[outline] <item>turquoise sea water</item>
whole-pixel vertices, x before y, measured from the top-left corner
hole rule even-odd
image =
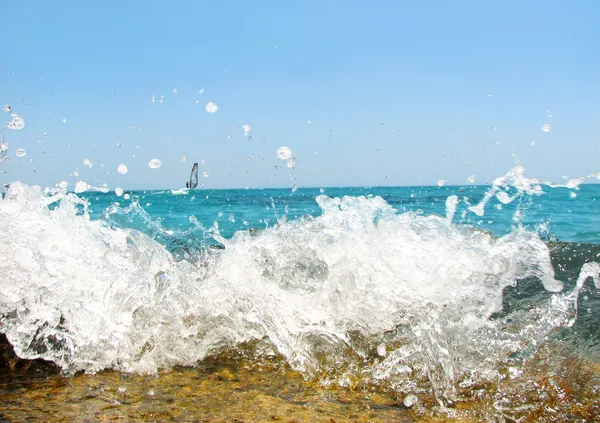
[[[525,195],[508,204],[504,204],[495,198],[486,205],[484,216],[480,216],[468,210],[469,205],[477,205],[491,186],[354,187],[350,188],[301,188],[294,192],[290,189],[254,189],[178,191],[174,190],[142,191],[129,192],[131,198],[126,199],[111,192],[105,194],[98,192],[81,194],[91,202],[91,216],[95,219],[106,219],[120,225],[132,227],[157,236],[165,235],[165,230],[181,231],[178,235],[186,237],[185,231],[197,229],[194,219],[206,228],[211,228],[216,223],[222,236],[228,239],[237,231],[253,228],[264,229],[277,223],[279,219],[295,220],[307,215],[317,217],[323,212],[315,200],[318,195],[341,198],[345,196],[379,196],[400,213],[411,212],[424,215],[446,215],[446,199],[452,195],[458,195],[459,201],[453,223],[491,230],[495,235],[503,235],[509,232],[518,224],[552,239],[568,242],[600,243],[600,184],[584,184],[576,190],[565,188],[546,188],[542,195]],[[139,203],[138,215],[134,217],[135,211],[122,212],[131,204],[133,199]],[[105,213],[115,202],[121,206],[119,212]],[[518,209],[520,216],[515,218]]]

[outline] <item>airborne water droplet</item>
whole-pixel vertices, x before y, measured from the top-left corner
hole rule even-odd
[[[248,136],[249,133],[251,129],[252,128],[248,125],[243,125],[242,128],[245,136]]]
[[[550,124],[544,124],[542,127],[542,131],[546,133],[549,133],[550,132],[552,128]]]
[[[85,165],[89,167],[89,168],[93,168],[91,167],[93,166],[89,158],[84,158],[83,163]]]
[[[153,169],[156,169],[161,167],[161,160],[157,159],[153,159],[149,161],[148,166]]]
[[[25,150],[21,148],[18,148],[15,153],[17,157],[23,157],[27,154]]]
[[[209,172],[205,172],[207,171],[203,172],[203,177],[208,178],[209,176]]]
[[[24,128],[24,120],[18,115],[14,113],[11,114],[12,118],[12,121],[7,123],[6,127],[13,130],[20,130]]]
[[[205,107],[206,111],[209,113],[213,113],[217,112],[218,108],[218,107],[215,103],[211,102],[208,102]]]
[[[292,155],[292,151],[289,147],[285,146],[280,146],[282,147],[279,147],[276,153],[279,159],[284,160],[288,160]]]
[[[12,106],[9,104],[5,104],[3,108],[3,111],[9,113],[13,112],[12,111]]]
[[[128,173],[128,169],[126,165],[124,164],[120,164],[117,169],[117,171],[118,173],[123,175]]]
[[[120,197],[121,196],[123,195],[123,189],[119,187],[115,188],[115,194]]]
[[[287,167],[291,169],[295,167],[296,163],[296,161],[295,157],[291,157],[286,163]]]

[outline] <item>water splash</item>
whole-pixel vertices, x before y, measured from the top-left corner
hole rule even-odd
[[[547,247],[536,234],[517,228],[499,239],[486,232],[449,224],[456,198],[447,200],[447,218],[398,212],[380,197],[316,197],[322,216],[290,222],[278,218],[278,225],[260,232],[239,231],[229,241],[220,236],[217,224],[207,230],[190,217],[195,229],[188,232],[169,231],[151,219],[135,198],[126,208],[115,203],[106,210],[103,221],[90,221],[86,202],[69,193],[44,194],[39,188],[14,183],[0,204],[0,253],[12,259],[0,262],[0,270],[5,277],[0,282],[0,325],[21,357],[51,359],[67,371],[113,369],[148,373],[178,364],[192,365],[208,355],[253,340],[266,340],[292,367],[310,377],[327,374],[327,381],[339,383],[356,377],[385,382],[402,393],[414,390],[416,381],[425,380],[441,399],[454,397],[457,383],[475,374],[483,378],[497,376],[497,364],[511,354],[530,348],[556,329],[571,324],[579,291],[555,294],[534,310],[517,310],[501,318],[492,317],[503,310],[503,290],[529,278],[550,292],[561,291],[562,283],[555,278]],[[182,255],[193,247],[194,238],[203,241],[211,238],[226,247],[217,255],[196,250],[195,260],[179,261],[162,246],[177,241]],[[595,278],[596,287],[600,280],[597,265],[588,265],[581,273]]]

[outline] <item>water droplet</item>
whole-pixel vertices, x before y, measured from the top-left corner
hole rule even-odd
[[[115,188],[115,194],[120,197],[121,196],[123,195],[123,189],[119,187]]]
[[[198,93],[201,95],[205,92],[205,89],[200,89]]]
[[[294,168],[296,164],[296,160],[295,157],[291,157],[287,162],[286,164],[288,168]]]
[[[9,104],[5,104],[3,108],[3,111],[9,113],[13,112],[12,111],[12,106]]]
[[[320,193],[324,193],[325,192],[325,188],[320,188],[319,192],[320,190]]]
[[[235,223],[235,218],[233,214],[229,214],[228,219],[229,222],[234,223]]]
[[[219,212],[217,213],[219,217],[222,217],[223,216],[223,212]]]
[[[151,98],[151,102],[154,103],[155,103],[156,99],[156,95],[154,93]]]
[[[14,113],[11,114],[12,118],[12,121],[6,124],[7,128],[14,130],[20,130],[24,128],[24,120],[18,115]]]
[[[124,164],[120,164],[117,169],[117,171],[118,173],[123,175],[128,173],[128,169],[126,165]]]
[[[475,181],[475,175],[471,175],[467,178],[467,182],[470,183],[474,183]]]
[[[118,144],[117,142],[117,147],[119,147],[120,148],[122,144],[119,142]]]
[[[492,96],[492,92],[489,92],[488,95],[490,98]]]
[[[162,164],[160,159],[153,159],[149,161],[148,166],[153,169],[155,169],[160,168]]]
[[[90,168],[94,167],[93,166],[89,158],[84,158],[83,163],[85,165],[89,167]]]
[[[312,123],[311,120],[307,120],[309,121],[306,123],[311,124]]]
[[[25,150],[21,148],[18,148],[15,153],[17,157],[23,157],[27,154]]]
[[[537,143],[535,141],[531,141],[530,144],[531,145],[533,146]]]
[[[279,159],[284,160],[288,160],[292,155],[292,151],[289,147],[285,146],[280,146],[282,147],[279,147],[276,153]]]
[[[249,133],[251,129],[252,128],[248,125],[243,125],[242,128],[245,136],[248,136]]]
[[[205,172],[207,171],[203,172],[203,177],[208,178],[209,176],[209,172]]]
[[[130,198],[130,194],[126,193],[127,194],[124,194],[123,198],[127,200],[131,199]]]
[[[213,113],[217,112],[218,108],[218,107],[215,103],[211,102],[208,102],[205,107],[206,111],[209,113]]]
[[[550,132],[552,128],[550,124],[544,124],[542,127],[542,131],[546,133],[549,133]]]
[[[6,157],[8,150],[8,143],[4,142],[0,142],[0,161],[4,161],[3,162],[8,160]]]
[[[233,138],[233,136],[232,135],[228,135],[227,139],[228,137],[228,140],[232,140]]]
[[[178,94],[178,89],[176,88],[174,88],[173,91],[174,94]]]
[[[181,160],[183,161],[181,162],[186,162],[187,158],[186,156],[182,156]]]
[[[405,407],[409,408],[411,407],[418,402],[418,397],[413,394],[409,394],[404,398],[403,403]]]
[[[192,223],[197,223],[198,221],[196,217],[197,216],[192,215],[190,216],[189,217],[189,221]]]
[[[441,180],[441,179],[437,181],[437,185],[440,187],[444,186],[446,182],[445,180]]]
[[[65,119],[64,117],[62,120],[62,123],[66,123],[67,121],[66,117]]]
[[[296,192],[298,189],[297,185],[293,185],[292,190],[292,192]]]
[[[162,104],[163,104],[164,100],[164,95],[161,95],[160,98],[159,103]]]
[[[570,198],[575,198],[577,197],[577,193],[573,192],[572,192],[568,195],[570,195]]]

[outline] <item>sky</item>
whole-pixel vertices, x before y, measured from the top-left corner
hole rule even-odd
[[[7,104],[26,122],[22,130],[2,129],[8,161],[0,164],[0,183],[18,181],[45,186],[81,180],[93,185],[127,189],[179,188],[185,185],[193,162],[200,162],[200,181],[207,188],[432,185],[441,180],[448,184],[488,183],[521,162],[529,176],[557,181],[599,172],[600,70],[600,3],[594,0],[464,1],[270,1],[87,1],[58,1],[4,2],[1,7],[3,36],[0,40],[0,106]],[[292,170],[275,153],[280,146],[290,147],[297,162]],[[0,111],[0,124],[11,121],[11,114]],[[209,101],[219,106],[215,113],[206,112]],[[151,159],[160,159],[161,168],[150,168]],[[116,171],[124,163],[127,174]],[[245,135],[243,125],[252,128]]]

